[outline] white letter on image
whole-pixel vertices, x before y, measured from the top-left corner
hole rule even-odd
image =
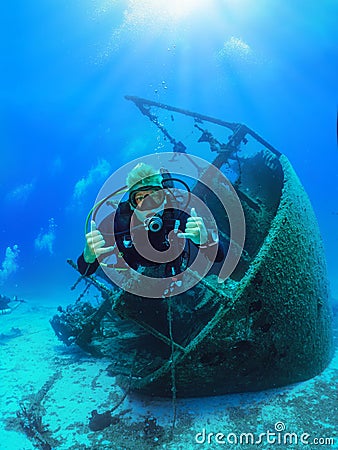
[[[206,431],[204,427],[202,431],[203,432],[200,432],[196,434],[195,439],[196,443],[200,444],[204,444],[205,442],[206,435]],[[199,438],[200,435],[202,438],[202,440],[200,441],[198,440]]]
[[[217,433],[215,437],[215,440],[216,444],[225,444],[225,441],[223,440],[225,436],[223,433]]]

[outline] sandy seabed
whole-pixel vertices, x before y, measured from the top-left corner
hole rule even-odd
[[[203,448],[211,449],[224,448],[238,449],[309,448],[338,449],[338,316],[334,319],[335,354],[328,368],[320,375],[310,380],[283,388],[256,393],[236,394],[215,397],[177,400],[175,428],[173,428],[173,400],[153,398],[130,394],[113,413],[113,424],[100,431],[90,431],[89,419],[93,410],[103,413],[116,405],[124,393],[115,383],[115,379],[107,374],[106,369],[110,361],[91,357],[75,346],[68,348],[58,341],[49,323],[56,310],[56,305],[47,307],[41,302],[29,301],[8,315],[0,316],[0,372],[1,376],[0,391],[1,401],[0,450],[24,450],[43,449],[43,442],[48,442],[53,450],[123,450],[163,449],[184,450]],[[22,430],[22,423],[27,423],[27,416],[32,410],[41,421],[37,426],[43,431],[40,435],[32,432],[30,437]]]

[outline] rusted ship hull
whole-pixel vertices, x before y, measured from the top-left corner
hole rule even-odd
[[[158,126],[180,154],[185,154],[185,146],[180,142],[175,141],[154,114],[150,114],[150,107],[155,106],[194,117],[202,134],[198,142],[208,143],[212,151],[219,152],[212,164],[222,170],[238,171],[234,183],[236,193],[241,202],[246,222],[246,239],[241,258],[230,278],[220,285],[213,271],[187,292],[167,298],[158,299],[142,297],[103,284],[93,277],[87,279],[88,286],[93,285],[101,291],[104,301],[97,309],[87,304],[82,308],[80,302],[53,318],[52,325],[58,337],[68,345],[76,343],[89,352],[109,358],[112,362],[109,371],[125,388],[155,396],[191,397],[260,390],[284,385],[308,379],[320,373],[329,363],[333,351],[330,307],[325,257],[318,225],[310,201],[288,159],[246,126],[221,121],[141,99],[129,98]],[[230,226],[226,216],[212,196],[213,185],[209,191],[203,190],[199,181],[191,191],[210,207],[217,222],[220,239],[226,241],[230,235]],[[204,120],[232,130],[227,144],[220,143],[201,124]],[[225,186],[219,191],[226,201],[232,201],[230,192]],[[182,279],[183,284],[195,273],[187,269]],[[220,189],[221,181],[213,176],[214,187]],[[241,145],[245,145],[246,152],[241,152]]]
[[[268,233],[260,250],[244,276],[238,283],[230,280],[222,288],[214,281],[214,287],[224,295],[213,318],[184,349],[175,351],[175,375],[177,396],[187,397],[191,396],[214,395],[237,392],[254,391],[280,386],[308,379],[320,373],[328,364],[332,356],[331,316],[328,304],[328,286],[324,253],[316,219],[310,202],[288,160],[283,155],[280,160],[284,176],[282,192],[279,206]],[[170,360],[146,377],[132,380],[132,389],[153,395],[172,396],[171,364]],[[125,385],[125,379],[120,377],[120,382]]]

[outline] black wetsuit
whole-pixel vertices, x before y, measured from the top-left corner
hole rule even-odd
[[[116,243],[119,251],[123,253],[123,257],[129,266],[136,270],[140,266],[144,267],[157,266],[164,264],[147,260],[136,251],[135,247],[131,244],[130,227],[132,212],[128,202],[122,202],[118,207],[117,211],[107,216],[98,227],[103,236],[105,241],[105,247],[112,246]],[[179,231],[184,232],[187,220],[189,215],[184,212],[171,208],[167,208],[163,213],[162,219],[163,223],[162,229],[156,232],[147,231],[150,243],[155,250],[162,252],[168,250],[169,246],[168,237],[169,232],[173,230],[179,220]],[[79,270],[81,274],[88,276],[94,273],[100,265],[97,259],[92,263],[85,262],[83,252],[77,260]],[[170,264],[170,267],[175,267],[175,274],[179,273],[183,258],[186,251]],[[219,241],[215,262],[221,262],[225,256],[223,245]],[[140,222],[136,222],[132,231],[134,239],[138,229],[145,227]],[[209,255],[214,253],[209,249],[212,247],[200,248],[210,260]],[[194,248],[199,248],[194,243]],[[109,256],[108,252],[104,257]]]

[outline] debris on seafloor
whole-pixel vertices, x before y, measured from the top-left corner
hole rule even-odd
[[[28,438],[32,441],[35,447],[41,450],[51,450],[61,443],[52,437],[51,433],[48,429],[48,425],[43,423],[44,408],[42,405],[43,400],[56,381],[61,376],[61,372],[55,372],[36,394],[33,394],[24,399],[20,403],[20,410],[17,411],[16,416],[17,417],[7,420],[7,429],[14,429],[19,430],[26,434]]]
[[[20,329],[16,327],[12,327],[9,332],[5,333],[0,333],[0,344],[6,343],[8,341],[17,337],[22,336],[22,332]]]

